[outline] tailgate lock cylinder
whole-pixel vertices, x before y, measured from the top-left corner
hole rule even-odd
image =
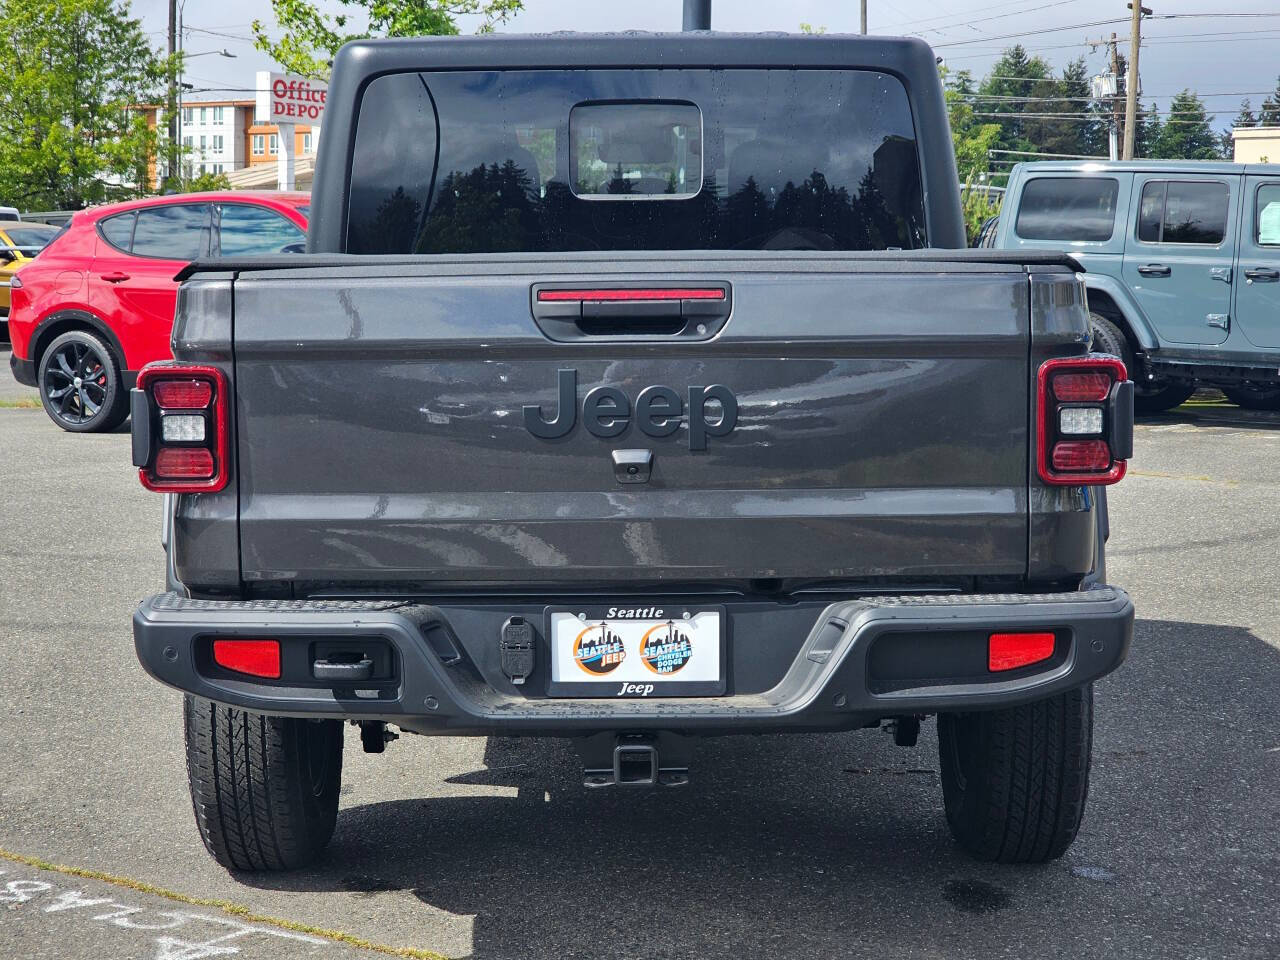
[[[501,669],[514,685],[522,685],[533,671],[535,663],[535,633],[532,625],[526,618],[519,616],[512,616],[503,625],[500,637],[500,649]]]

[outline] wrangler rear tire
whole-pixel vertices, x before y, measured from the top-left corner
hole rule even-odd
[[[947,820],[957,843],[977,859],[1005,863],[1040,863],[1060,857],[1077,836],[1086,803],[1091,752],[1093,691],[1091,684],[1044,700],[1004,710],[963,714],[941,714],[938,719],[940,766]]]
[[[1280,387],[1260,388],[1239,386],[1241,387],[1223,387],[1223,392],[1230,401],[1245,409],[1269,411],[1275,411],[1280,410]]]
[[[216,861],[229,870],[272,871],[298,868],[312,862],[329,842],[335,826],[341,775],[343,728],[340,721],[285,718],[251,713],[187,696],[183,707],[188,776],[196,821],[204,844]]]

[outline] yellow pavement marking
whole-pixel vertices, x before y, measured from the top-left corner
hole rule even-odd
[[[0,847],[0,858],[38,869],[80,878],[99,881],[172,900],[184,904],[218,909],[230,915],[250,922],[271,925],[294,932],[310,934],[333,941],[391,956],[423,960],[449,960],[444,955],[428,950],[375,943],[347,933],[253,912],[250,908],[225,900],[193,896],[170,890],[142,881],[94,870],[64,865],[16,853]]]
[[[1181,475],[1157,471],[1129,470],[1125,475],[1131,477],[1135,476],[1139,477],[1169,479],[1191,480],[1201,482],[1235,485],[1235,481],[1223,480],[1205,475]]]

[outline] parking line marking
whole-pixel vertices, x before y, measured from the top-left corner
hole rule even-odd
[[[409,958],[413,960],[449,960],[444,955],[430,950],[381,944],[347,933],[253,912],[250,908],[229,901],[189,895],[130,878],[94,870],[60,864],[13,852],[0,847],[0,858],[37,869],[106,883],[161,897],[184,904],[218,909],[227,914],[249,922],[272,925],[284,930],[316,936],[347,945],[395,957]]]

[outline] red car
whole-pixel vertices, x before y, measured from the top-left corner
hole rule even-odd
[[[38,388],[46,411],[61,428],[79,433],[112,429],[128,417],[128,397],[139,370],[150,361],[170,358],[170,340],[178,286],[173,278],[189,260],[210,256],[241,256],[304,251],[309,199],[308,193],[208,192],[105,205],[78,212],[37,258],[18,272],[12,282],[9,327],[13,351],[9,362],[17,381]]]

